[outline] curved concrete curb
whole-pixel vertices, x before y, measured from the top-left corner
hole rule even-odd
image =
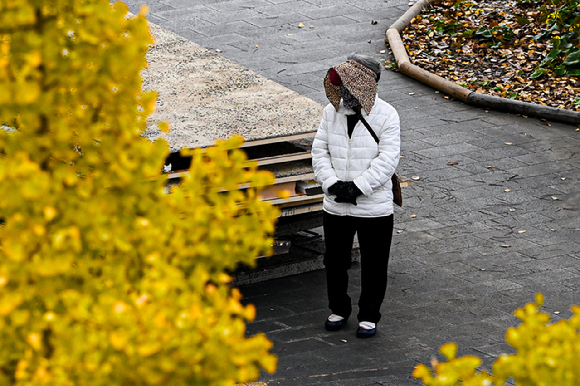
[[[403,44],[400,34],[423,9],[430,4],[430,0],[419,0],[387,30],[386,34],[398,67],[401,72],[446,94],[471,105],[494,109],[500,111],[531,116],[573,124],[580,124],[580,112],[573,111],[505,98],[479,93],[467,89],[437,75],[422,69],[410,62],[407,52]]]

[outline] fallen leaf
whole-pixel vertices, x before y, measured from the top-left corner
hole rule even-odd
[[[487,166],[488,170],[489,169],[495,168],[495,166]]]
[[[305,26],[305,25],[302,21],[298,26],[298,28],[304,28]]]
[[[512,246],[508,244],[504,244],[500,246],[503,248],[509,248]]]
[[[458,165],[458,162],[456,161],[451,161],[453,162],[449,162],[446,164],[452,166],[454,165]]]
[[[554,196],[552,196],[550,197],[554,200],[558,200],[558,197]]]
[[[552,29],[551,33],[546,33],[551,25],[545,22],[546,13],[533,7],[534,11],[530,13],[528,4],[534,1],[508,0],[504,2],[489,2],[485,0],[474,0],[458,3],[453,0],[434,1],[413,20],[401,37],[412,62],[425,70],[454,82],[467,89],[490,95],[576,111],[580,111],[580,105],[573,96],[580,95],[580,83],[565,75],[555,75],[554,65],[539,77],[530,78],[552,49],[551,35],[558,35],[560,31]],[[410,0],[409,5],[416,3]]]
[[[521,230],[517,232],[520,234],[526,233],[526,230]]]
[[[409,217],[413,218],[416,218],[417,216],[418,215],[414,214]]]

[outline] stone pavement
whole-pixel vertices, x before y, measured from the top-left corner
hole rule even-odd
[[[262,375],[261,380],[271,385],[417,385],[411,374],[416,363],[429,363],[441,345],[451,340],[459,344],[459,355],[474,354],[484,359],[483,367],[488,369],[499,354],[513,352],[504,339],[505,329],[518,323],[512,311],[533,300],[535,293],[542,292],[546,297],[545,309],[555,320],[571,317],[570,305],[580,303],[580,153],[580,132],[573,126],[484,110],[447,99],[443,95],[394,71],[385,70],[379,83],[379,95],[400,111],[402,131],[402,156],[399,173],[420,178],[403,190],[405,205],[396,211],[396,223],[389,270],[389,285],[378,334],[368,341],[355,338],[356,321],[352,319],[345,330],[329,334],[322,325],[329,312],[326,308],[324,272],[317,271],[242,287],[247,302],[257,305],[257,320],[247,326],[249,335],[264,331],[274,343],[273,352],[280,357],[277,373]],[[329,66],[341,63],[350,52],[365,53],[382,60],[387,58],[384,32],[409,6],[405,0],[166,0],[128,0],[133,13],[143,1],[149,6],[151,21],[239,63],[319,103],[326,103],[321,80]],[[352,269],[351,294],[355,300],[360,290],[357,265]]]

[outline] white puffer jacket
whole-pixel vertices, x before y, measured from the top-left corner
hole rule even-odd
[[[394,213],[391,177],[398,165],[400,154],[400,121],[396,110],[389,104],[377,97],[369,115],[362,110],[362,115],[375,132],[380,141],[378,145],[362,122],[358,122],[353,131],[351,138],[348,137],[347,119],[346,115],[355,114],[354,110],[345,108],[341,103],[338,112],[330,103],[323,111],[323,117],[313,143],[312,158],[314,173],[325,194],[323,209],[330,214],[344,216],[369,217],[387,216]],[[353,181],[363,194],[356,199],[357,205],[335,202],[336,196],[330,194],[327,189],[339,180],[344,181]]]

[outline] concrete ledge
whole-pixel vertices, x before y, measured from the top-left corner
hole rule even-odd
[[[314,259],[310,259],[294,262],[272,267],[261,268],[240,272],[234,275],[233,276],[232,286],[238,287],[239,286],[253,284],[265,281],[289,276],[317,270],[324,268],[322,254]]]
[[[430,4],[430,0],[419,0],[394,23],[389,29],[395,29],[399,33],[403,31],[410,24],[411,20],[417,16],[422,10]]]
[[[401,38],[400,34],[422,10],[430,4],[430,0],[419,0],[385,32],[399,69],[403,73],[444,93],[471,105],[488,108],[509,113],[520,114],[572,124],[580,124],[580,112],[552,107],[479,93],[467,89],[428,71],[422,69],[411,63]]]
[[[504,98],[475,92],[471,92],[468,96],[467,101],[468,104],[479,106],[512,113],[516,113],[529,116],[533,116],[561,122],[576,124],[580,123],[580,113],[574,111],[546,106],[537,104]]]

